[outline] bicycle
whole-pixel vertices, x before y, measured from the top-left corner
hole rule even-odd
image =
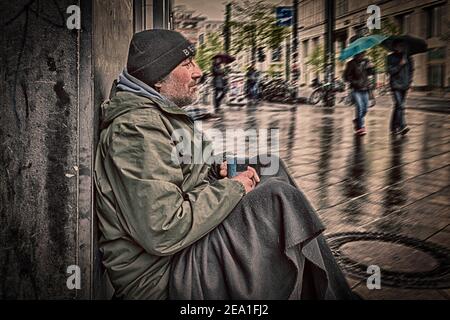
[[[321,83],[320,80],[315,79],[312,85],[313,89],[315,87],[308,100],[310,104],[315,105],[324,100],[325,95],[331,92],[344,92],[345,90],[345,84],[343,81],[335,79],[333,82],[329,83]]]

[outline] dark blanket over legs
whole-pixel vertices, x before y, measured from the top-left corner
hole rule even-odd
[[[246,195],[225,220],[216,228],[194,244],[175,255],[173,260],[169,293],[170,299],[352,299],[353,296],[339,267],[334,259],[322,234],[324,228],[312,207],[304,195],[297,187],[282,162],[280,168],[275,176],[262,176],[260,184],[253,191]]]

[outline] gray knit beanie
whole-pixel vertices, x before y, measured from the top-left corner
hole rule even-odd
[[[130,44],[127,65],[127,72],[131,75],[151,86],[165,77],[184,60],[189,57],[195,55],[195,46],[179,33],[175,31],[162,29],[154,29],[152,30],[147,30],[134,34]]]

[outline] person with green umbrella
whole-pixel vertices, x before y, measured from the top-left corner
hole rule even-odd
[[[382,35],[371,35],[358,38],[353,38],[349,45],[342,51],[339,58],[341,61],[353,57],[346,65],[344,73],[344,80],[350,83],[350,86],[352,90],[352,98],[356,105],[356,117],[353,121],[356,135],[366,135],[366,130],[364,120],[369,104],[370,91],[372,86],[368,76],[375,75],[375,69],[373,64],[365,57],[365,52],[374,46],[378,45],[386,39],[386,36]]]
[[[362,136],[367,133],[364,120],[369,104],[369,92],[371,85],[369,79],[369,75],[373,75],[375,71],[373,64],[365,57],[365,50],[353,56],[355,57],[347,63],[344,73],[344,80],[350,83],[350,86],[352,90],[352,97],[355,102],[356,108],[356,117],[353,121],[354,124],[355,134]]]

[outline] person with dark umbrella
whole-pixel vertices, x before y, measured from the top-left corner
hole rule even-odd
[[[225,71],[222,65],[223,62],[221,56],[217,56],[213,58],[212,70],[213,82],[212,82],[214,90],[213,103],[214,101],[214,107],[216,111],[220,108],[221,103],[227,91],[227,82],[225,76]]]
[[[406,44],[400,40],[393,41],[393,48],[394,52],[387,56],[387,72],[390,77],[390,86],[394,103],[390,126],[391,134],[400,134],[405,135],[410,129],[406,124],[404,108],[405,110],[405,102],[407,93],[411,85],[413,79],[414,67],[413,59],[408,53]]]

